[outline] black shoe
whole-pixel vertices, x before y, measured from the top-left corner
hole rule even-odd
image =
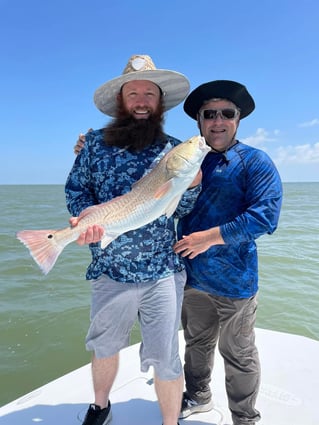
[[[203,403],[197,402],[194,400],[188,397],[186,393],[183,393],[182,405],[181,410],[179,417],[179,419],[183,419],[195,413],[198,413],[207,412],[213,409],[213,402],[211,399],[209,402]]]
[[[110,423],[112,418],[111,405],[110,400],[107,407],[102,409],[101,408],[100,406],[94,404],[90,404],[90,405],[83,422],[82,425],[106,425]]]

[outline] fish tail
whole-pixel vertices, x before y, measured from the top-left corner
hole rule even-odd
[[[53,267],[57,259],[64,248],[64,245],[58,244],[53,235],[58,231],[54,230],[25,230],[17,232],[16,236],[29,250],[31,255],[42,271],[46,275]]]

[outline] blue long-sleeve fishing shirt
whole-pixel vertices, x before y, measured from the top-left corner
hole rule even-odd
[[[65,190],[68,209],[73,216],[78,216],[82,210],[90,206],[102,203],[124,194],[131,190],[133,184],[143,176],[148,169],[170,148],[177,145],[180,141],[166,134],[165,140],[154,144],[137,153],[128,150],[106,146],[103,139],[103,130],[97,130],[86,135],[86,143],[77,158],[67,179]],[[176,240],[174,219],[182,216],[190,212],[200,191],[200,186],[185,192],[174,215],[169,218],[163,215],[158,219],[140,228],[121,235],[104,249],[100,248],[100,243],[90,245],[92,256],[92,261],[87,270],[86,279],[95,279],[104,273],[116,281],[127,282],[140,282],[159,279],[185,268],[181,259],[173,251],[173,245]]]
[[[252,296],[258,291],[258,271],[256,239],[265,234],[272,234],[276,229],[279,218],[282,200],[282,186],[280,177],[276,168],[267,154],[262,151],[238,142],[227,151],[227,159],[224,154],[214,153],[208,153],[202,165],[203,176],[202,183],[202,190],[191,213],[180,220],[178,226],[178,233],[179,237],[214,227],[219,226],[225,245],[215,245],[193,259],[186,258],[187,284],[193,287],[207,292],[214,295],[235,298],[247,298]]]

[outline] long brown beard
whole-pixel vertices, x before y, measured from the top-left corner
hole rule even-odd
[[[163,114],[163,105],[161,101],[157,110],[147,119],[136,119],[126,110],[120,97],[118,104],[117,116],[104,128],[104,140],[106,145],[121,148],[126,148],[133,151],[140,151],[149,146],[164,139],[163,125],[164,121]]]

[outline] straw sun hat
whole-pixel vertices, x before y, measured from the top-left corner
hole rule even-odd
[[[166,111],[174,107],[184,100],[189,91],[190,85],[188,80],[183,74],[173,71],[156,68],[150,56],[144,55],[133,55],[129,60],[121,76],[115,78],[105,83],[96,90],[94,96],[94,102],[98,109],[105,114],[114,117],[116,114],[117,105],[116,98],[123,84],[135,80],[147,80],[152,82],[159,86],[163,93],[164,105],[164,110]]]

